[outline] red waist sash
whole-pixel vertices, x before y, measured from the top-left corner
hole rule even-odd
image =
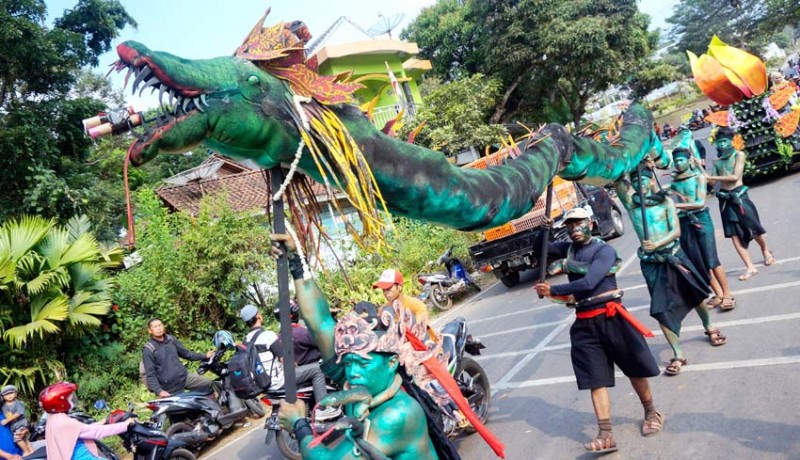
[[[605,313],[607,317],[613,317],[618,313],[640,333],[646,337],[654,337],[654,334],[635,317],[629,312],[624,307],[620,301],[614,300],[606,303],[603,307],[587,311],[580,312],[576,312],[576,317],[579,319],[585,319],[595,317]]]

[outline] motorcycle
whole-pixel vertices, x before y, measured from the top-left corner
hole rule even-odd
[[[481,341],[469,334],[465,318],[457,317],[444,325],[438,332],[442,339],[442,347],[444,356],[450,356],[447,365],[448,370],[454,378],[463,396],[469,403],[471,408],[481,422],[485,424],[488,419],[491,395],[490,382],[488,377],[479,363],[464,353],[474,356],[480,355],[480,350],[485,348]],[[464,420],[448,416],[443,416],[443,431],[451,438],[455,437],[462,433],[469,434],[475,432],[475,428]]]
[[[479,292],[482,290],[472,279],[468,274],[461,261],[457,258],[452,256],[452,252],[453,248],[451,247],[441,255],[437,262],[438,265],[444,265],[448,273],[418,274],[418,282],[424,286],[420,298],[424,301],[429,301],[435,306],[441,310],[447,310],[451,308],[453,304],[453,297],[461,293],[468,288],[472,288]]]
[[[274,391],[269,391],[264,394],[261,399],[264,404],[272,408],[272,412],[265,422],[266,435],[265,444],[269,445],[276,439],[278,449],[288,460],[301,460],[300,446],[293,433],[288,432],[282,429],[278,420],[278,414],[280,407],[280,401],[284,400],[286,395],[285,389],[281,388]],[[298,388],[296,395],[298,400],[303,400],[308,411],[313,411],[316,405],[312,385]],[[316,433],[324,433],[339,420],[342,415],[321,421],[308,419]],[[337,387],[327,384],[326,388],[329,393],[341,390]]]
[[[127,431],[118,435],[122,440],[122,444],[128,452],[134,453],[133,460],[196,460],[195,454],[185,448],[190,445],[186,440],[177,437],[171,438],[150,423],[137,422],[128,427]],[[136,416],[133,412],[133,405],[129,403],[129,408],[127,412],[120,410],[113,411],[107,418],[107,423],[116,423],[128,420]],[[95,441],[102,457],[111,460],[115,460],[119,458],[114,451],[99,441]],[[32,453],[22,458],[26,460],[47,460],[46,446],[41,446]],[[94,423],[93,419],[84,413],[71,413],[70,416],[85,423]],[[94,405],[98,409],[105,408],[105,402],[99,401]],[[44,424],[39,421],[36,428],[41,424],[43,433]]]
[[[146,406],[153,411],[151,418],[157,428],[162,429],[167,425],[166,434],[170,437],[179,433],[194,433],[193,446],[197,451],[207,442],[217,438],[220,434],[242,420],[249,414],[260,418],[266,414],[266,410],[259,399],[243,400],[236,396],[229,382],[226,356],[235,346],[232,339],[228,342],[217,342],[215,334],[216,354],[202,361],[198,370],[201,375],[210,371],[219,377],[213,382],[218,395],[214,400],[214,390],[182,392],[165,398],[149,401]]]

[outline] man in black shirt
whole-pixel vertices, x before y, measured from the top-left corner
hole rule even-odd
[[[621,262],[614,248],[591,235],[592,223],[590,213],[585,208],[574,208],[566,213],[564,220],[572,242],[556,242],[549,245],[548,254],[566,258],[561,265],[568,276],[569,283],[551,286],[544,281],[533,286],[539,295],[557,298],[569,297],[569,303],[576,307],[576,320],[570,330],[572,362],[579,390],[590,389],[599,428],[598,436],[583,447],[588,452],[610,452],[618,449],[612,433],[610,399],[607,387],[614,387],[614,363],[628,377],[644,408],[645,418],[642,428],[643,436],[651,436],[660,432],[665,418],[655,408],[647,378],[659,375],[659,369],[642,335],[654,336],[624,309],[620,300],[623,292],[618,289],[615,274]]]
[[[143,361],[146,385],[149,390],[161,398],[166,397],[185,389],[192,389],[208,388],[212,387],[212,381],[195,373],[189,373],[186,367],[179,358],[195,361],[200,361],[214,354],[210,350],[206,355],[189,351],[173,336],[166,334],[164,326],[160,319],[154,318],[148,322],[148,331],[151,337],[145,345],[143,351]]]

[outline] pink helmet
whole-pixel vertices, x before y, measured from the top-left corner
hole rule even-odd
[[[49,386],[40,392],[39,397],[39,402],[43,410],[48,413],[65,413],[72,409],[72,403],[69,397],[79,388],[76,384],[68,382],[60,382]]]

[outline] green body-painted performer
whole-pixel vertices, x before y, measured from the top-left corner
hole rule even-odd
[[[715,296],[708,304],[710,308],[719,307],[725,311],[735,308],[735,301],[729,287],[725,270],[718,258],[714,226],[706,206],[707,190],[707,181],[704,173],[693,159],[693,153],[687,148],[677,148],[672,151],[673,163],[675,170],[670,188],[677,199],[675,204],[680,222],[680,245],[697,269],[708,269],[710,276],[710,284]]]
[[[732,144],[733,132],[727,128],[720,128],[715,137],[714,144],[717,150],[718,159],[714,161],[714,175],[707,175],[708,180],[711,184],[720,181],[720,190],[717,194],[725,238],[731,238],[737,253],[745,264],[745,272],[739,276],[739,280],[745,281],[757,273],[757,269],[753,264],[747,251],[750,240],[755,240],[762,252],[765,267],[775,263],[774,255],[767,245],[764,235],[766,231],[760,222],[757,209],[749,198],[748,187],[743,184],[743,175],[746,159],[745,153],[734,148]]]
[[[374,325],[354,314],[347,315],[337,323],[332,317],[326,300],[314,281],[302,279],[302,264],[296,263],[292,269],[300,312],[323,356],[323,371],[330,377],[342,384],[345,391],[329,395],[320,404],[344,406],[346,415],[358,419],[364,426],[363,440],[351,432],[330,446],[322,444],[312,446],[312,433],[306,418],[306,409],[301,399],[294,404],[282,403],[279,416],[283,428],[297,436],[304,459],[325,460],[358,459],[365,458],[389,458],[398,460],[439,459],[428,432],[425,412],[418,402],[401,388],[401,377],[398,371],[402,354],[407,353],[401,336],[391,335],[392,329],[380,336]],[[273,241],[282,241],[291,255],[295,248],[292,238],[287,235],[272,235]]]
[[[621,180],[616,183],[617,195],[627,211],[641,244],[638,252],[642,273],[645,278],[651,298],[650,315],[658,321],[674,355],[664,372],[668,375],[677,375],[687,362],[679,343],[681,322],[690,310],[695,309],[713,346],[723,345],[727,341],[718,329],[713,328],[705,302],[710,290],[702,275],[683,252],[679,243],[680,227],[676,208],[672,199],[663,192],[654,193],[652,169],[642,168],[641,178],[635,170],[630,175],[630,181]],[[635,191],[640,180],[644,194],[644,204]],[[641,205],[645,208],[646,222],[642,218]],[[645,240],[645,224],[649,235]]]

